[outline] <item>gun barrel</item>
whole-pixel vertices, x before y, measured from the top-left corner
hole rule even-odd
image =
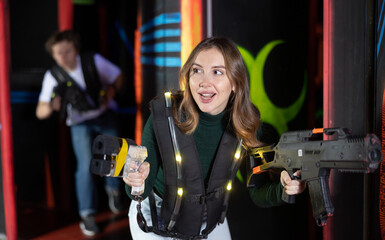
[[[271,146],[249,150],[250,159],[248,167],[253,171],[248,171],[248,186],[253,187],[255,184],[252,176],[263,172],[272,168],[279,168],[286,169],[289,173],[293,173],[297,170],[301,170],[301,180],[306,181],[309,188],[313,210],[313,214],[319,226],[326,224],[327,217],[333,214],[334,209],[330,198],[328,181],[330,169],[341,171],[368,173],[373,172],[378,168],[382,160],[381,142],[375,134],[368,134],[362,137],[352,136],[350,130],[345,128],[331,128],[329,129],[316,129],[312,131],[308,130],[293,132],[289,132],[282,134],[279,142],[275,147]],[[322,133],[326,135],[333,135],[337,137],[330,140],[315,140],[314,134]]]
[[[331,146],[325,146],[323,155],[320,160],[319,167],[322,168],[338,169],[340,171],[347,171],[362,172],[366,173],[373,172],[377,169],[382,159],[381,146],[380,141],[376,135],[372,134],[368,134],[364,137],[357,138],[351,137],[344,139],[338,140],[335,142],[329,142]]]

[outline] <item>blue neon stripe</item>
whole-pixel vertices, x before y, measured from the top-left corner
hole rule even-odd
[[[16,103],[37,103],[39,95],[39,93],[37,92],[19,91],[11,91],[11,104]]]
[[[11,99],[11,104],[35,104],[37,103],[37,99]]]
[[[141,42],[145,42],[150,40],[162,38],[167,37],[179,37],[181,33],[180,29],[161,29],[142,36],[141,38]]]
[[[384,30],[384,21],[385,17],[383,20],[382,18],[382,24],[378,24],[378,28],[377,32],[378,31],[380,26],[382,26],[381,29],[381,31],[379,39],[377,45],[377,56],[378,56],[380,48],[382,41],[383,34]],[[383,13],[384,6],[385,0],[384,2],[383,0],[381,9],[380,18],[379,17],[378,22],[381,22],[382,13]]]
[[[39,93],[37,92],[21,91],[11,91],[11,98],[14,97],[38,97],[39,95]]]
[[[143,25],[142,26],[140,31],[143,32],[144,32],[156,26],[157,26],[165,24],[180,23],[181,21],[181,17],[179,12],[175,12],[177,13],[168,13],[162,14],[154,18]]]
[[[385,0],[384,2],[383,0],[382,4],[380,16],[378,20],[379,23],[381,20],[382,15],[384,7]],[[380,25],[378,25],[378,27],[377,32],[379,29]]]
[[[382,25],[381,30],[380,37],[377,44],[377,57],[378,55],[381,44],[384,30],[384,25],[385,25],[384,23],[385,17],[382,21]]]
[[[142,53],[157,52],[157,53],[162,52],[180,52],[181,48],[181,43],[179,42],[159,42],[161,43],[157,43],[150,45],[145,45],[141,46],[141,49],[140,49]]]
[[[177,57],[148,57],[142,56],[141,58],[141,62],[142,64],[159,66],[160,67],[180,67],[181,65],[181,59]]]
[[[118,21],[115,21],[115,26],[118,32],[121,39],[129,52],[131,57],[133,58],[134,56],[134,51],[132,45],[129,40],[126,33]]]

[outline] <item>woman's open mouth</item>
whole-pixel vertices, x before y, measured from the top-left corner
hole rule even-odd
[[[215,93],[200,93],[199,96],[200,94],[200,99],[202,103],[209,103],[213,100],[216,95]]]

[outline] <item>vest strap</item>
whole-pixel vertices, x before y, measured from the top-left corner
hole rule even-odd
[[[137,206],[137,220],[138,224],[142,231],[147,232],[145,233],[152,232],[153,232],[153,228],[148,226],[146,221],[141,210],[141,201],[143,200],[139,200]]]
[[[241,139],[238,144],[237,147],[236,152],[234,155],[234,157],[231,169],[229,174],[230,176],[228,184],[228,187],[231,188],[232,180],[233,179],[235,178],[235,175],[240,166],[241,162],[241,160],[243,157],[244,151],[242,151],[242,144],[243,140]],[[223,210],[221,214],[220,221],[220,223],[223,223],[226,216],[227,211],[228,207],[228,203],[229,199],[230,189],[227,189],[229,190],[225,192],[225,194],[223,206]]]
[[[224,189],[223,187],[219,187],[220,188],[216,188],[214,191],[204,194],[205,195],[200,194],[188,195],[185,196],[185,201],[195,204],[201,204],[199,205],[205,204],[209,201],[212,201],[221,197],[224,193]]]
[[[158,219],[158,217],[156,208],[154,192],[153,189],[149,194],[149,201],[151,213],[152,225],[154,229],[159,230]]]
[[[100,106],[100,96],[102,88],[102,84],[101,84],[98,72],[95,64],[94,57],[94,53],[92,52],[85,52],[80,55],[81,59],[82,69],[87,88],[88,93],[92,99],[96,108]]]
[[[171,92],[167,92],[163,95],[165,95],[166,107],[166,111],[168,114],[167,118],[168,120],[170,133],[174,150],[175,160],[176,160],[177,174],[177,192],[176,199],[173,211],[172,212],[169,224],[168,224],[167,228],[170,232],[172,230],[176,222],[177,217],[179,213],[181,203],[182,199],[183,189],[181,184],[183,180],[182,177],[182,170],[181,161],[182,161],[178,143],[177,141],[175,129],[175,125],[173,117],[171,113],[172,113],[172,107]]]

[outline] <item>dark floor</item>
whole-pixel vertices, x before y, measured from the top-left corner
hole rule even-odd
[[[125,210],[118,214],[114,214],[107,209],[100,212],[96,217],[96,221],[102,232],[92,237],[90,237],[83,235],[79,227],[79,217],[69,212],[61,213],[53,209],[50,210],[45,207],[39,206],[33,206],[30,204],[19,204],[18,209],[18,239],[21,240],[72,240],[92,239],[103,240],[114,240],[119,239],[130,240],[132,239],[129,231],[129,223],[127,215],[128,209]]]

